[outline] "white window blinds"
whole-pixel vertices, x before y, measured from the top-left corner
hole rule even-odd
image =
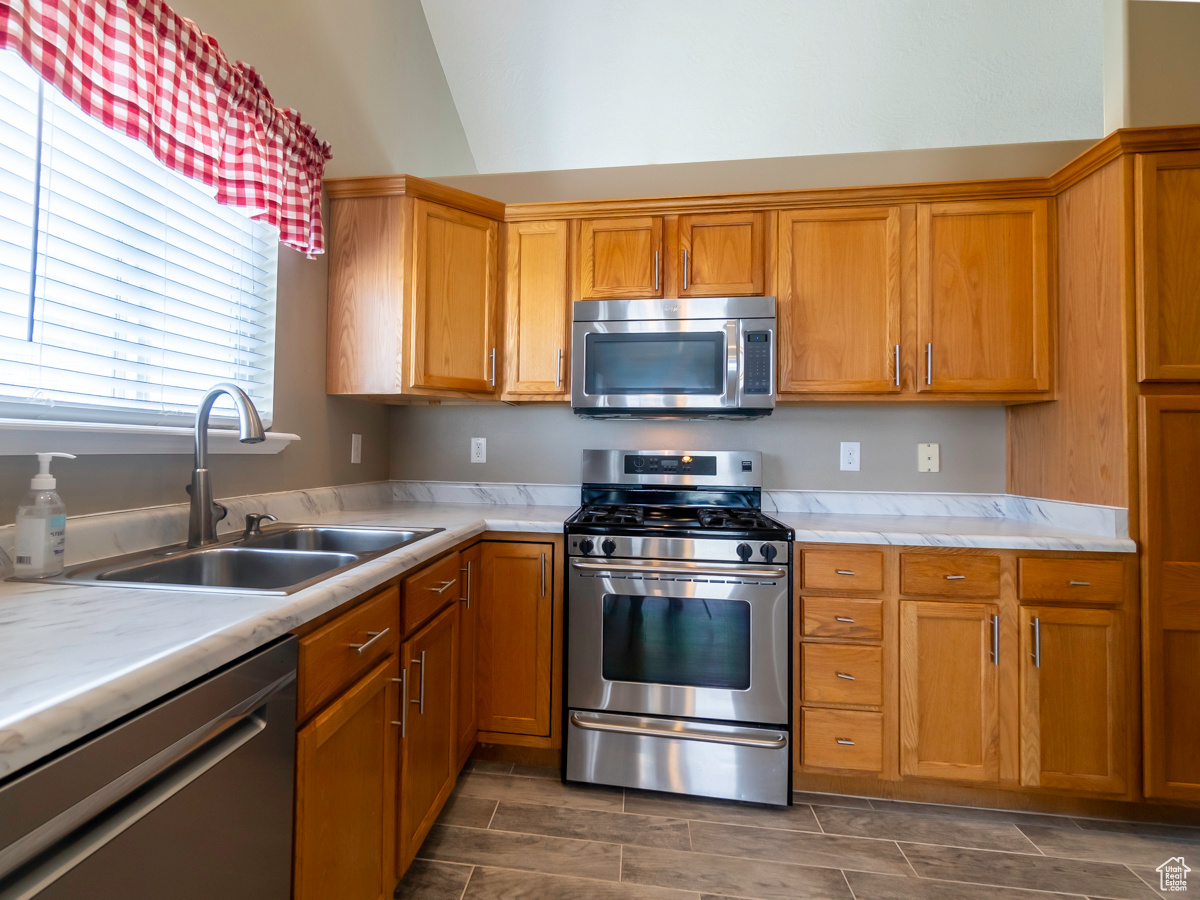
[[[273,397],[276,231],[214,201],[211,190],[170,172],[137,143],[86,117],[9,52],[0,52],[0,416],[127,423],[188,424],[204,392],[217,381],[235,381],[251,395],[265,422],[270,422]],[[214,420],[234,411],[226,397],[214,409]]]

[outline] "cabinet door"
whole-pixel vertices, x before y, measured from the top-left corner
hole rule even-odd
[[[1135,240],[1137,303],[1141,340],[1138,357],[1140,380],[1200,380],[1200,255],[1195,251],[1200,244],[1200,151],[1138,154],[1136,165],[1136,211]]]
[[[998,625],[998,608],[996,604],[905,601],[901,602],[900,663],[901,719],[901,770],[904,775],[980,782],[997,781],[999,772],[998,666],[994,642]]]
[[[481,546],[477,544],[460,554],[462,595],[460,601],[458,659],[456,744],[459,764],[464,763],[475,745],[478,721],[476,680],[480,583],[481,575]]]
[[[493,392],[494,386],[495,325],[497,285],[498,224],[493,220],[419,200],[414,201],[411,326],[409,342],[411,383],[414,388],[471,392]]]
[[[399,662],[391,655],[298,732],[295,841],[295,900],[322,900],[334,896],[348,900],[379,900],[390,895],[395,884],[394,859],[396,808],[396,748],[399,732],[393,723],[399,712],[394,680],[399,676]]]
[[[1021,609],[1021,711],[1022,783],[1029,786],[1108,793],[1126,792],[1126,731],[1128,718],[1123,671],[1124,651],[1119,611],[1094,609],[1034,607]]]
[[[505,394],[565,395],[569,392],[568,373],[571,314],[569,288],[570,223],[563,221],[517,223],[506,225],[507,273],[506,312],[507,317]]]
[[[662,217],[621,218],[582,220],[580,224],[579,259],[579,299],[630,299],[662,297]]]
[[[458,603],[453,603],[402,646],[402,659],[406,665],[404,735],[402,740],[399,863],[399,873],[403,875],[435,820],[452,788],[458,771],[457,758],[455,693],[457,673]]]
[[[536,543],[487,542],[483,544],[481,612],[479,639],[479,731],[544,736],[550,733],[553,545]]]
[[[1143,481],[1143,673],[1145,720],[1146,797],[1200,802],[1200,665],[1200,431],[1200,395],[1141,397]]]
[[[900,207],[786,211],[781,214],[779,233],[779,389],[781,393],[842,392],[890,393],[900,391],[901,295],[902,291]]]
[[[918,390],[970,392],[1033,392],[1049,390],[1049,312],[1048,207],[1044,199],[974,201],[923,204],[918,207],[918,341],[925,365],[918,380]]]
[[[761,295],[764,287],[764,214],[760,212],[684,214],[678,220],[679,247],[676,258],[680,268],[679,297]]]

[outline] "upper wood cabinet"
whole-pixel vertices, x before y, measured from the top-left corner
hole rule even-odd
[[[1135,173],[1135,245],[1137,304],[1140,338],[1138,357],[1139,381],[1200,381],[1200,251],[1200,150],[1137,155]]]
[[[661,217],[631,217],[627,218],[585,219],[580,222],[578,254],[578,300],[663,298],[663,221]]]
[[[900,364],[902,283],[900,207],[861,207],[857,208],[786,211],[780,214],[778,263],[779,393],[836,392],[891,393],[901,391]]]
[[[393,178],[330,181],[327,393],[388,397],[396,394],[494,399],[499,349],[497,338],[499,226],[503,205],[406,176]]]
[[[1127,740],[1128,716],[1124,670],[1125,649],[1119,612],[1105,609],[1030,607],[1021,609],[1021,657],[1023,661],[1020,686],[1022,750],[1021,782],[1028,786],[1090,792],[1123,794],[1127,789]]]
[[[505,399],[565,399],[569,393],[569,364],[571,320],[570,282],[571,224],[566,221],[512,223],[506,226],[506,260]]]
[[[411,385],[416,388],[470,392],[491,392],[495,385],[497,343],[495,335],[498,238],[498,222],[418,199],[414,211],[413,244],[413,273],[411,297]]]
[[[682,214],[668,226],[668,242],[671,246],[671,258],[678,267],[678,275],[672,272],[673,296],[685,297],[762,295],[765,283],[764,258],[765,230],[765,214],[761,212]]]
[[[1050,390],[1048,202],[1044,199],[945,202],[917,206],[918,275],[917,342],[924,361],[917,390],[936,392],[1037,392]]]
[[[982,782],[998,781],[1000,752],[999,665],[996,649],[999,608],[996,604],[929,601],[901,601],[900,606],[900,667],[901,773],[910,776]]]

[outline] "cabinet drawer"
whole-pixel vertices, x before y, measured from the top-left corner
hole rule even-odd
[[[804,644],[802,650],[802,693],[804,702],[826,702],[878,706],[882,705],[882,648],[871,646],[820,644]]]
[[[872,712],[803,708],[802,713],[802,765],[817,767],[877,771],[882,769],[882,714]]]
[[[312,633],[300,639],[298,655],[298,716],[302,719],[348,687],[396,649],[399,636],[399,590],[393,586]]]
[[[407,635],[449,601],[458,599],[460,595],[461,553],[453,552],[417,574],[405,579],[403,583],[403,602],[402,631]]]
[[[803,550],[802,555],[802,584],[805,589],[849,591],[863,591],[880,592],[883,586],[883,552],[874,551]]]
[[[905,553],[901,557],[901,593],[907,595],[991,598],[999,597],[1000,558],[996,556],[976,555],[950,555]]]
[[[1022,600],[1051,600],[1074,601],[1091,604],[1120,604],[1124,594],[1124,565],[1116,560],[1054,559],[1050,558],[1024,558],[1019,561],[1019,595]]]
[[[805,637],[822,638],[833,638],[845,640],[878,641],[882,639],[882,602],[877,600],[813,597],[805,597],[802,601],[802,632]]]

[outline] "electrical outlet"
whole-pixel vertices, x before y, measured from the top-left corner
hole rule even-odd
[[[841,442],[840,447],[840,469],[843,471],[860,471],[860,442]]]
[[[918,471],[923,473],[927,472],[932,473],[936,473],[940,471],[940,445],[937,443],[918,443]]]
[[[486,438],[471,438],[470,449],[470,463],[486,463]]]
[[[352,434],[351,451],[351,457],[350,462],[353,464],[361,464],[362,454],[362,434]]]

